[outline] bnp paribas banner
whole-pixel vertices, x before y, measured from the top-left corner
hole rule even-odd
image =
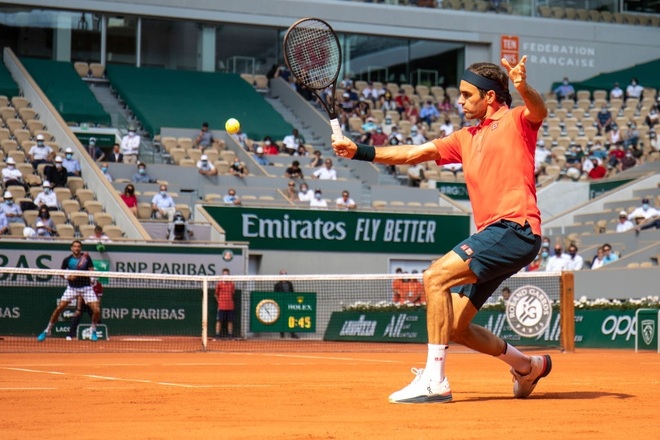
[[[113,242],[104,244],[102,251],[97,250],[97,243],[83,240],[83,250],[89,253],[98,270],[117,272],[210,276],[220,275],[223,268],[227,268],[235,275],[246,274],[247,249],[246,245],[209,246],[189,244],[136,244]],[[71,242],[54,242],[42,240],[3,240],[0,249],[0,267],[11,267],[41,269],[60,269],[63,261],[71,252]],[[15,275],[1,274],[0,281]],[[33,281],[40,281],[38,275]]]
[[[225,231],[227,240],[235,242],[248,242],[251,250],[280,250],[325,251],[419,254],[435,254],[448,252],[455,245],[456,237],[465,237],[469,235],[469,215],[439,215],[378,212],[362,212],[327,210],[297,209],[282,209],[224,206],[205,206],[206,210]]]

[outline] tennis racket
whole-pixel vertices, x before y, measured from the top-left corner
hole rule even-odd
[[[283,45],[285,61],[292,74],[306,87],[313,91],[324,107],[329,116],[333,133],[337,139],[343,139],[343,134],[337,116],[335,103],[336,83],[341,67],[341,49],[337,35],[326,21],[315,18],[304,18],[294,23],[287,31],[285,35]],[[332,93],[326,103],[319,92],[332,85]]]

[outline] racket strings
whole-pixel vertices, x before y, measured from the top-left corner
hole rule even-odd
[[[330,86],[336,78],[340,67],[340,49],[333,31],[320,23],[316,27],[309,23],[305,24],[292,29],[289,33],[285,49],[289,65],[294,76],[307,87],[318,90]]]

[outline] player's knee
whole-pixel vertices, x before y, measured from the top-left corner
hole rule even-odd
[[[433,267],[426,270],[423,275],[423,282],[425,286],[443,287],[449,281],[451,276],[451,272],[447,266],[442,264],[438,265],[434,265]]]

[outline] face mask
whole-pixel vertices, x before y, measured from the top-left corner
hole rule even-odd
[[[167,197],[167,192],[165,191],[160,191],[161,196],[165,197],[166,195]]]
[[[601,108],[601,113],[605,114],[606,112],[607,114],[607,109],[603,108],[602,110]]]
[[[106,173],[107,171],[107,167],[102,167],[101,169],[103,173]]]
[[[649,208],[649,204],[646,204],[646,203],[642,205],[642,207],[644,210],[648,210]]]
[[[44,141],[37,141],[37,146],[40,147],[44,147]]]
[[[41,212],[40,215],[41,218],[46,218],[48,214],[47,212]]]
[[[146,170],[142,168],[141,168],[138,170],[139,174],[145,174]]]
[[[564,81],[563,83],[564,85],[568,85],[568,81]]]
[[[560,256],[562,253],[562,251],[558,249],[555,249],[554,252],[556,256]]]
[[[69,159],[73,158],[72,157],[72,154],[66,154],[66,158]]]
[[[316,199],[319,200],[321,199],[322,195],[320,193],[316,193],[315,196]]]
[[[267,140],[263,143],[266,145],[271,145],[271,141],[269,140]]]
[[[133,132],[129,131],[128,134],[130,137],[134,136],[135,134],[135,132]]]
[[[6,200],[6,204],[10,206],[13,204],[13,200]]]
[[[49,194],[50,192],[50,188],[44,188],[44,192],[45,194]]]
[[[60,163],[56,163],[56,167],[57,169],[61,169],[62,168],[62,164]]]
[[[541,255],[543,258],[547,258],[549,254],[547,254],[549,253],[545,251],[541,253]]]
[[[134,191],[133,189],[127,189],[127,194],[132,195],[133,195]]]
[[[208,161],[201,161],[202,166],[205,167],[208,165]]]
[[[9,164],[6,166],[10,169],[14,169],[15,167],[15,165],[13,164]]]
[[[573,258],[578,254],[575,252],[569,252],[569,255]]]

